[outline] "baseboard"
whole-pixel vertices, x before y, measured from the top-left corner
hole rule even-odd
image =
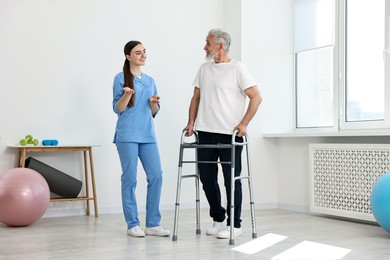
[[[281,209],[291,211],[303,213],[309,213],[310,211],[310,210],[309,206],[302,206],[298,205],[286,204],[278,203],[277,206],[278,209]]]
[[[86,209],[84,208],[52,207],[51,206],[41,218],[58,217],[75,216],[79,216],[86,215]],[[281,209],[298,212],[308,213],[310,208],[301,206],[287,204],[267,203],[255,203],[255,210],[274,209]],[[106,214],[118,214],[123,212],[121,207],[99,207],[99,215]],[[173,204],[160,204],[160,211],[175,211],[175,205]],[[181,203],[179,210],[190,209],[195,209],[195,203]],[[209,206],[207,202],[200,202],[200,209],[207,209]],[[249,210],[251,206],[247,203],[243,203],[242,208],[244,210]],[[144,213],[144,205],[139,205],[139,211]],[[91,215],[94,215],[94,210],[92,205],[91,208]]]

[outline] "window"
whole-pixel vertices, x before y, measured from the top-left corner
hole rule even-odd
[[[294,0],[294,41],[295,61],[296,129],[317,128],[333,130],[379,128],[388,128],[390,120],[390,102],[389,89],[390,75],[388,62],[390,49],[389,45],[390,39],[390,18],[389,14],[390,0]]]
[[[333,60],[334,38],[334,10],[333,1],[325,0],[295,0],[294,5],[294,41],[295,59],[296,107],[296,125],[301,128],[312,127],[333,127],[333,105],[334,101],[333,78]]]
[[[368,121],[384,121],[385,86],[384,79],[384,61],[383,52],[385,41],[385,1],[381,0],[350,0],[346,2],[345,28],[346,26],[345,43],[345,91],[346,107],[345,122]]]
[[[301,127],[333,127],[333,94],[332,59],[333,47],[331,46],[324,47],[302,51],[296,54],[296,79],[297,87],[296,91],[297,116],[297,124]]]

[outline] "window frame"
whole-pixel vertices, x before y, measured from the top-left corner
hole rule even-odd
[[[385,0],[385,40],[383,53],[385,70],[384,93],[385,103],[384,120],[346,122],[346,80],[346,58],[345,54],[346,50],[346,12],[347,0],[332,0],[334,4],[334,19],[333,24],[334,32],[333,67],[333,126],[325,127],[298,127],[297,122],[298,117],[297,110],[297,70],[297,54],[294,50],[294,132],[299,133],[320,133],[358,131],[369,129],[384,130],[390,129],[390,0]]]
[[[346,14],[347,2],[352,0],[339,0],[338,11],[339,15],[337,17],[338,21],[337,22],[337,27],[339,31],[337,38],[337,42],[339,53],[338,61],[339,65],[339,77],[338,88],[340,104],[338,109],[340,112],[339,127],[340,131],[347,130],[381,129],[385,129],[390,127],[390,92],[387,82],[389,77],[389,73],[386,73],[387,69],[388,57],[383,56],[385,60],[384,67],[385,65],[385,76],[384,97],[385,101],[384,114],[384,120],[346,121],[346,105],[347,101],[346,92],[346,88],[349,86],[346,86],[346,57],[345,52],[346,48]],[[387,38],[389,24],[386,24],[385,33],[385,42]],[[388,12],[389,6],[385,7],[386,11],[385,15],[385,21],[388,17]],[[389,0],[385,0],[387,6],[390,1]],[[383,46],[386,46],[386,41]]]

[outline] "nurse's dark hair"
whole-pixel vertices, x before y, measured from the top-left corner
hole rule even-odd
[[[130,70],[130,63],[128,59],[126,57],[125,60],[123,67],[124,79],[124,87],[129,87],[129,88],[134,90],[133,76]],[[142,43],[138,41],[129,41],[124,47],[124,54],[126,55],[130,55],[131,52],[134,47]],[[135,98],[135,92],[130,99],[128,105],[130,107],[134,106]]]

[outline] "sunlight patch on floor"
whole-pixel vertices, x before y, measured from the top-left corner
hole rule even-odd
[[[308,241],[304,241],[273,257],[272,260],[290,260],[295,259],[304,260],[308,259],[313,260],[327,259],[328,260],[337,259],[341,259],[352,250],[344,248],[313,242]]]
[[[239,246],[232,248],[232,250],[247,254],[254,254],[277,243],[287,238],[288,237],[284,236],[270,233],[258,238],[257,238]]]

